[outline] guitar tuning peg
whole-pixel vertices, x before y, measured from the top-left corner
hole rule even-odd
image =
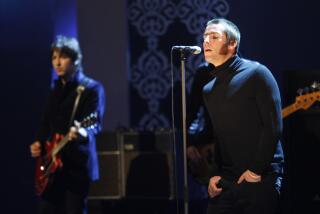
[[[300,88],[297,90],[297,93],[301,96],[303,94],[304,90]]]

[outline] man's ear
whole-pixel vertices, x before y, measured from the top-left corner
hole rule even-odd
[[[238,44],[239,43],[235,40],[231,40],[230,42],[229,40],[228,49],[231,50],[235,50]]]

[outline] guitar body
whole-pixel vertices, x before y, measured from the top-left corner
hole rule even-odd
[[[35,181],[35,188],[36,194],[40,196],[44,195],[45,191],[49,189],[50,184],[52,184],[54,173],[63,165],[59,154],[54,154],[53,152],[56,147],[63,138],[63,136],[59,134],[55,134],[51,142],[47,141],[45,145],[45,155],[41,156],[36,159]]]
[[[64,136],[60,134],[54,134],[51,141],[47,141],[44,148],[45,154],[37,158],[36,162],[35,179],[35,191],[37,195],[42,196],[49,190],[54,179],[56,173],[63,165],[62,160],[61,162],[60,152],[69,141],[68,135]],[[74,121],[77,131],[81,128],[85,128],[92,129],[96,127],[97,115],[96,111],[85,118],[80,122]]]

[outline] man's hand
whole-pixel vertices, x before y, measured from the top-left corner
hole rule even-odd
[[[211,178],[209,182],[208,189],[209,196],[212,198],[217,196],[218,195],[222,192],[222,188],[218,188],[217,185],[219,181],[222,178],[219,176],[215,176]]]
[[[82,139],[87,138],[87,131],[83,128],[79,128],[79,129],[73,126],[72,126],[69,131],[68,136],[69,141]]]
[[[200,160],[201,158],[201,156],[198,150],[195,146],[188,146],[187,149],[187,157],[193,161],[195,161],[195,162]]]
[[[243,182],[243,181],[252,182],[250,183],[259,182],[261,181],[261,176],[252,172],[253,171],[247,170],[239,177],[241,178],[239,178],[237,183],[239,184]]]
[[[30,150],[32,158],[33,157],[39,157],[41,154],[41,143],[38,141],[36,141],[30,145]]]

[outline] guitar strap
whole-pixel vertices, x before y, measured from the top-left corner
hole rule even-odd
[[[69,124],[69,126],[70,128],[73,122],[74,117],[79,103],[80,98],[82,93],[85,89],[89,82],[89,79],[86,77],[84,77],[84,78],[77,88],[76,91],[77,93],[77,97],[76,97],[72,112]]]

